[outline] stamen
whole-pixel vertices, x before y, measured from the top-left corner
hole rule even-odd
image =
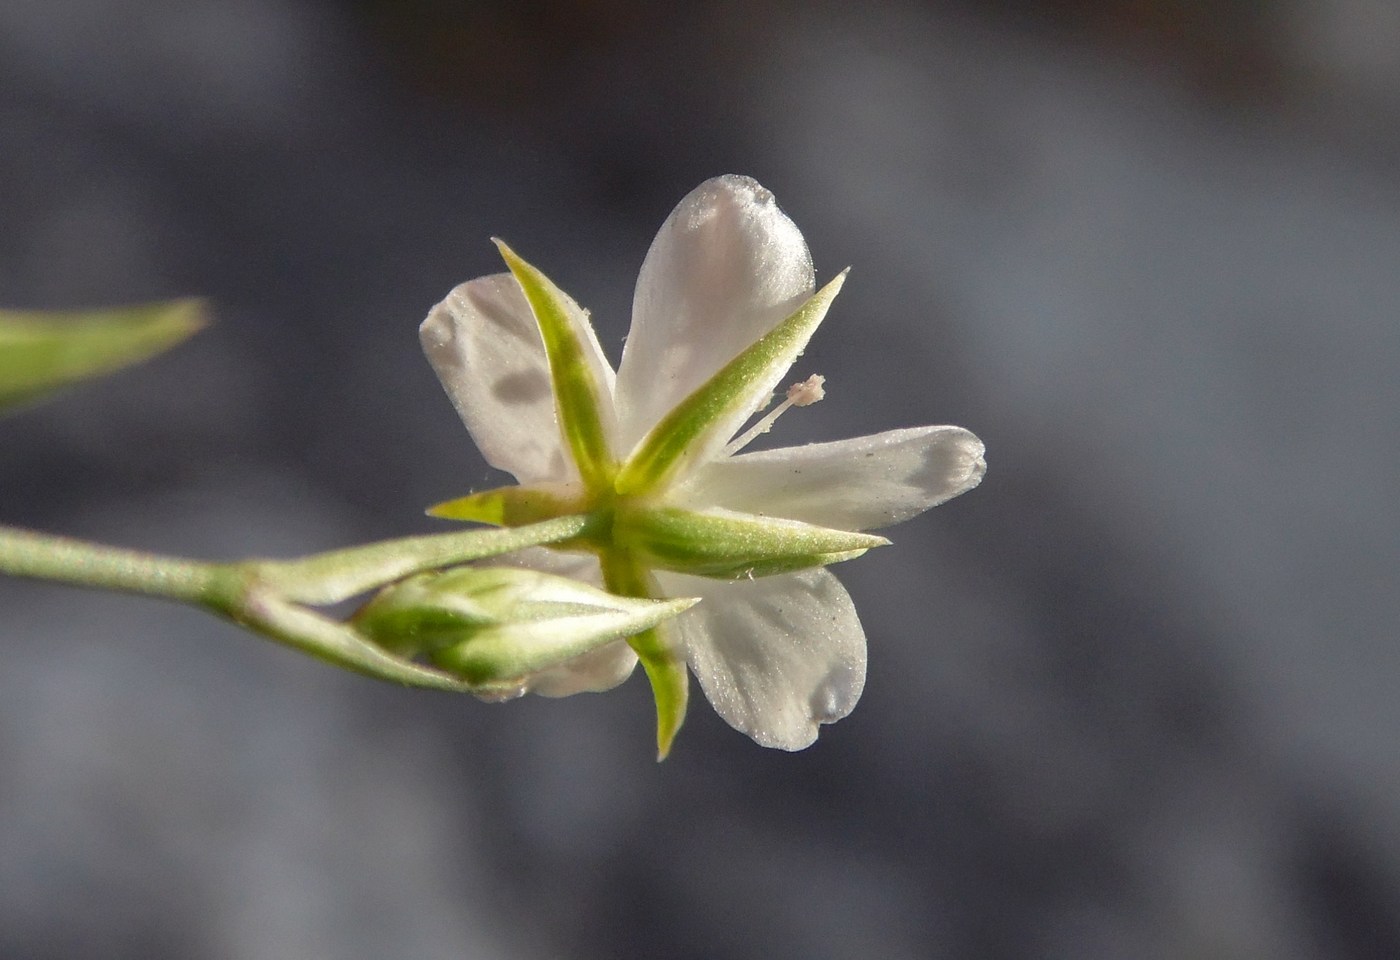
[[[723,451],[723,456],[730,456],[738,452],[759,436],[768,432],[779,417],[791,407],[805,407],[824,399],[824,375],[814,374],[804,381],[788,387],[785,400],[746,431],[726,445]]]
[[[807,380],[789,387],[786,396],[788,401],[794,406],[803,407],[808,406],[823,399],[825,394],[824,389],[825,376],[813,374]]]

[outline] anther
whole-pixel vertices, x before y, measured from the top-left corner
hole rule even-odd
[[[742,434],[730,442],[723,450],[723,456],[729,456],[738,452],[759,436],[769,431],[780,416],[791,407],[805,407],[824,399],[824,376],[814,373],[805,381],[791,385],[786,392],[786,399],[773,410]]]

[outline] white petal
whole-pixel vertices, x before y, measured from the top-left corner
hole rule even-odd
[[[800,751],[816,740],[819,726],[846,717],[854,707],[864,687],[867,644],[852,601],[835,576],[822,568],[750,581],[721,582],[670,574],[656,574],[669,596],[703,596],[703,602],[674,621],[686,650],[688,662],[714,708],[726,721],[762,745]]]
[[[740,455],[706,464],[678,495],[694,507],[717,507],[795,520],[843,530],[875,529],[903,521],[978,485],[985,471],[984,446],[976,436],[959,426],[934,426],[890,431],[865,437]]]
[[[578,474],[561,436],[546,354],[534,315],[514,278],[508,273],[479,278],[455,287],[430,313],[419,329],[425,353],[488,464],[513,474],[521,483],[577,481]],[[581,338],[606,390],[611,391],[613,378],[585,313],[570,301],[574,320],[584,334]]]
[[[630,676],[637,662],[637,657],[625,641],[616,641],[558,665],[532,675],[519,693],[530,692],[549,697],[563,697],[582,692],[602,692],[617,686]],[[602,586],[601,572],[595,557],[589,554],[560,552],[541,548],[528,548],[490,562],[527,568],[567,577],[598,587]]]
[[[534,674],[529,680],[525,691],[548,697],[563,697],[583,692],[602,692],[616,687],[631,676],[637,662],[636,655],[625,641],[620,640],[608,644],[565,663]]]
[[[778,207],[771,193],[747,177],[725,176],[706,181],[681,201],[659,231],[642,266],[635,294],[631,329],[625,346],[617,387],[622,453],[628,451],[658,419],[708,379],[728,361],[794,311],[814,292],[814,276],[810,253],[798,228]]]

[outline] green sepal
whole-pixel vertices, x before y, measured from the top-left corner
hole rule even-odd
[[[620,495],[652,494],[665,486],[692,461],[709,457],[732,436],[800,355],[842,287],[847,271],[842,272],[778,325],[738,355],[667,414],[640,442],[619,472],[614,485]]]
[[[871,548],[889,544],[888,539],[869,534],[831,529],[791,520],[725,511],[698,512],[672,507],[631,510],[616,522],[615,534],[651,566],[687,574],[723,579],[750,578],[785,573],[852,559]]]
[[[518,692],[532,674],[563,663],[599,647],[649,629],[698,603],[693,597],[662,600],[619,597],[571,579],[516,567],[467,567],[422,574],[385,589],[353,617],[355,627],[385,649],[402,656],[421,656],[469,684],[473,692],[492,697]]]
[[[511,485],[479,492],[433,505],[426,510],[426,514],[441,518],[510,527],[533,523],[560,516],[585,512],[577,488]]]
[[[143,361],[183,341],[205,325],[203,302],[198,300],[181,300],[120,308],[86,311],[50,312],[0,310],[0,411],[37,399],[50,392]]]
[[[546,351],[561,430],[582,478],[588,487],[595,490],[609,484],[615,468],[609,444],[607,417],[611,409],[611,399],[605,396],[605,385],[598,382],[598,373],[588,359],[591,346],[580,339],[588,332],[579,329],[573,317],[587,314],[540,271],[521,258],[504,241],[494,240],[534,313]]]
[[[652,629],[630,638],[629,642],[642,664],[651,686],[656,708],[657,724],[656,738],[658,762],[665,760],[684,721],[688,705],[689,676],[685,660],[666,643],[660,630]]]
[[[658,762],[666,758],[685,718],[688,703],[689,677],[684,657],[673,640],[673,627],[661,625],[629,637],[628,642],[641,661],[651,686],[656,709]],[[610,550],[599,555],[606,588],[614,594],[638,597],[652,596],[660,592],[652,577],[629,556],[621,551]]]

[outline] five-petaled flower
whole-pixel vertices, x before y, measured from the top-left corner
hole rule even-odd
[[[884,539],[860,532],[902,521],[977,485],[984,473],[983,445],[972,433],[952,425],[903,429],[849,440],[743,454],[737,450],[772,423],[766,420],[737,440],[732,437],[767,401],[824,316],[846,274],[815,292],[813,264],[802,234],[759,183],[727,175],[705,182],[679,203],[650,247],[636,287],[631,330],[616,374],[603,355],[585,311],[533,267],[499,244],[510,271],[463,283],[429,314],[420,331],[426,354],[487,461],[517,477],[518,485],[478,493],[432,508],[440,516],[512,525],[570,513],[594,516],[589,532],[558,550],[528,550],[519,562],[602,584],[615,594],[643,597],[702,597],[702,603],[670,622],[537,672],[520,688],[551,696],[608,689],[626,679],[640,656],[657,697],[659,750],[664,757],[685,713],[688,666],[723,719],[764,745],[797,751],[815,741],[819,725],[847,716],[863,690],[866,665],[866,638],[848,594],[824,564],[857,556]],[[814,377],[790,391],[789,404],[819,400],[821,379]]]

